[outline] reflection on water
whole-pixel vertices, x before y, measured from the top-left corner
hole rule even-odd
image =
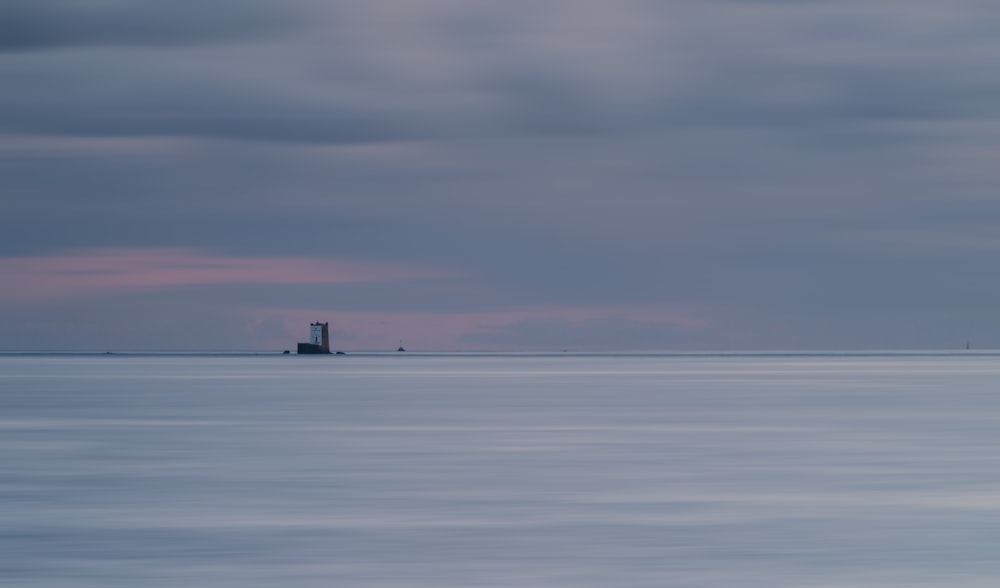
[[[924,355],[864,356],[391,356],[302,358],[259,356],[0,356],[0,579],[13,586],[58,587],[137,586],[442,587],[993,586],[1000,571],[995,549],[1000,542],[1000,356]]]

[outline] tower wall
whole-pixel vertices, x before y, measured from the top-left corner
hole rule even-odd
[[[329,323],[322,323],[316,322],[310,324],[310,334],[308,343],[298,343],[297,350],[297,354],[330,354]]]

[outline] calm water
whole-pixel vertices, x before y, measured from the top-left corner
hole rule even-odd
[[[28,587],[583,587],[994,587],[1000,579],[1000,355],[680,356],[420,356],[404,355],[333,357],[231,356],[0,356],[0,584]]]

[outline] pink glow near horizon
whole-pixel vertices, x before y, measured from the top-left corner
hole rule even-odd
[[[305,340],[308,323],[316,321],[329,321],[332,331],[332,347],[365,350],[394,349],[401,339],[404,345],[414,350],[452,350],[466,348],[486,350],[501,350],[511,348],[506,344],[490,344],[472,345],[461,342],[464,335],[482,333],[499,333],[518,323],[535,320],[562,321],[570,323],[582,323],[593,320],[638,321],[688,329],[706,329],[712,324],[697,311],[690,309],[643,307],[554,306],[525,309],[461,313],[439,312],[348,312],[325,310],[281,309],[258,309],[254,314],[279,318],[291,336]],[[356,339],[344,340],[339,337],[339,333],[357,333]],[[273,346],[290,345],[288,341],[275,341]]]
[[[43,302],[79,296],[207,284],[292,284],[372,282],[423,278],[444,275],[442,271],[426,267],[301,257],[233,257],[196,249],[176,248],[109,248],[79,250],[59,255],[0,259],[0,303]],[[556,328],[586,328],[591,321],[612,321],[619,324],[644,323],[670,329],[704,330],[711,327],[704,311],[694,308],[614,306],[551,306],[511,309],[498,309],[475,312],[451,312],[444,310],[401,312],[385,309],[362,312],[340,310],[335,307],[308,309],[273,307],[233,309],[244,317],[250,333],[265,323],[282,325],[278,330],[253,343],[262,348],[288,348],[306,337],[308,323],[318,320],[332,323],[335,348],[360,350],[395,349],[401,338],[406,346],[415,350],[510,349],[504,338],[525,323],[562,323]],[[483,343],[470,343],[470,337],[482,336]]]
[[[0,290],[0,301],[16,301],[70,297],[82,294],[130,289],[228,283],[272,283],[287,284],[367,282],[428,277],[442,273],[428,268],[392,264],[300,257],[240,257],[219,255],[197,249],[177,248],[108,248],[78,250],[64,255],[0,259],[0,276],[4,285]]]

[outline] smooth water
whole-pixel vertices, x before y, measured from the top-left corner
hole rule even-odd
[[[21,587],[558,587],[779,587],[996,586],[1000,575],[1000,355],[558,355],[405,355],[347,357],[144,355],[86,356],[0,355],[0,584]]]

